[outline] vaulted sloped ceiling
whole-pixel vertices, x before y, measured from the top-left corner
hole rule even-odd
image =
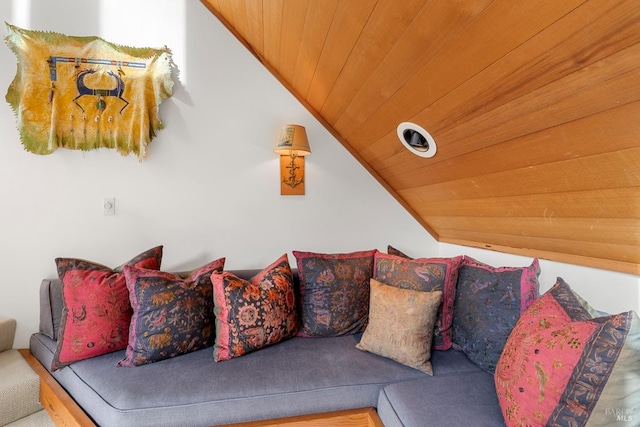
[[[434,237],[440,241],[640,274],[640,1],[631,0],[201,0],[204,4],[254,55],[289,90]],[[398,124],[409,120],[427,130],[437,142],[437,154],[431,158],[420,158],[403,147],[396,134]]]

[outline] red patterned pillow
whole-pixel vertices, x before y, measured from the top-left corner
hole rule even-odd
[[[439,311],[434,332],[433,350],[448,350],[452,345],[452,335],[453,309],[459,268],[462,260],[462,256],[451,258],[427,258],[409,259],[399,256],[378,252],[375,256],[374,274],[373,278],[382,283],[401,288],[422,291],[443,291],[442,305]]]
[[[118,365],[127,367],[144,365],[184,354],[213,345],[214,340],[213,291],[211,280],[212,273],[223,271],[225,258],[220,258],[186,274],[180,275],[164,272],[126,266],[124,271],[133,311],[125,357]]]
[[[508,426],[539,425],[609,425],[617,421],[620,414],[633,417],[640,413],[640,318],[632,311],[615,315],[592,318],[593,310],[559,277],[556,284],[532,304],[520,318],[509,337],[496,367],[495,378],[496,389],[503,415]]]
[[[298,335],[308,337],[327,337],[354,334],[363,332],[368,320],[370,281],[373,274],[374,255],[379,251],[371,250],[340,254],[322,254],[310,252],[292,251],[297,260],[297,265],[300,281],[301,303],[301,326]]]
[[[129,296],[123,271],[125,265],[154,269],[160,269],[163,247],[159,246],[144,252],[115,269],[86,260],[70,258],[59,258],[55,259],[59,277],[62,281],[64,305],[61,318],[59,335],[51,369],[56,370],[77,361],[123,349],[127,346],[127,341],[132,311],[129,301]]]
[[[227,272],[214,273],[211,278],[214,290],[214,306],[216,330],[216,336],[214,348],[214,361],[222,361],[241,356],[294,336],[298,329],[298,320],[294,290],[294,282],[287,255],[285,254],[248,281]]]

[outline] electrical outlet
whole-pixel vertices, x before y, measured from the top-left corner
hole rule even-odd
[[[103,215],[106,216],[110,216],[115,215],[115,198],[113,197],[107,197],[103,198]]]

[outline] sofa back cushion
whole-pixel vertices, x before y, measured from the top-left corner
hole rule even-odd
[[[63,308],[62,281],[59,279],[43,279],[40,286],[40,310],[39,331],[52,339],[57,340]]]

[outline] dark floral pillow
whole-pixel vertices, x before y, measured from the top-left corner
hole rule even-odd
[[[126,348],[132,311],[123,270],[125,265],[151,269],[159,269],[161,265],[163,246],[157,246],[138,255],[117,268],[112,268],[87,260],[72,258],[57,258],[55,261],[62,287],[64,305],[62,312],[56,349],[52,362],[53,371],[77,361],[97,356]]]
[[[370,280],[373,274],[374,255],[379,251],[370,250],[340,254],[323,254],[310,252],[292,251],[297,261],[297,265],[300,281],[301,303],[301,327],[298,335],[308,337],[329,337],[353,334],[363,332],[368,319]]]
[[[593,310],[559,277],[556,284],[533,303],[521,316],[508,339],[496,368],[494,378],[499,403],[507,426],[534,426],[638,425],[636,417],[640,412],[640,319],[634,311],[592,318]]]
[[[452,346],[451,336],[452,338],[451,327],[453,319],[453,308],[455,297],[455,290],[459,267],[462,260],[462,256],[451,258],[428,258],[408,259],[403,257],[377,252],[375,258],[374,279],[385,284],[401,288],[422,291],[442,291],[443,295],[442,305],[439,310],[435,327],[433,341],[433,350],[447,350]]]
[[[410,257],[403,252],[396,248],[390,245],[388,245],[387,248],[387,252],[388,254],[397,256],[408,259],[412,259],[414,258]]]
[[[285,254],[250,280],[244,280],[228,272],[214,273],[212,277],[214,292],[214,306],[216,330],[216,336],[213,355],[215,361],[222,361],[241,356],[294,336],[298,330],[298,319],[293,277],[287,255]]]
[[[185,354],[214,344],[213,289],[210,278],[212,273],[223,270],[225,259],[220,258],[190,273],[182,275],[125,266],[124,272],[133,312],[125,358],[117,366],[138,366]]]
[[[534,259],[530,267],[503,267],[495,268],[477,261],[469,257],[465,257],[459,271],[454,307],[453,330],[453,346],[464,352],[470,360],[486,371],[493,372],[508,337],[520,316],[538,296],[538,276],[540,272],[538,259]]]

